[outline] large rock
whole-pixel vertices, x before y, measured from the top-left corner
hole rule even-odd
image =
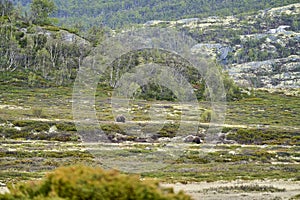
[[[233,65],[228,69],[229,73],[233,78],[235,82],[242,86],[258,88],[300,88],[300,56],[294,55],[287,58],[276,59],[258,62],[252,62],[235,65]]]
[[[54,125],[50,127],[48,132],[51,133],[56,133],[58,130],[56,126]]]

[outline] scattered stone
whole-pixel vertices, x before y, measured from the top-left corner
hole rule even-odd
[[[233,140],[226,140],[226,138],[223,142],[223,144],[237,144],[237,142]]]
[[[153,143],[157,141],[151,137],[147,137],[146,140],[147,143]]]
[[[160,137],[162,138],[158,138],[158,142],[163,143],[167,143],[171,142],[171,138],[165,137]]]
[[[125,135],[118,133],[113,134],[115,135],[109,135],[108,138],[111,142],[119,143],[121,142],[128,141],[132,141],[134,140],[135,142],[136,138],[131,136]]]
[[[14,128],[19,131],[21,131],[21,127],[19,127],[15,126]]]
[[[218,139],[222,142],[225,140],[226,136],[226,134],[221,132],[221,133],[218,134]]]
[[[146,147],[145,150],[153,150],[149,147]]]
[[[0,183],[0,194],[10,193],[8,192],[10,192],[8,188],[5,186],[7,185],[1,182]]]
[[[48,132],[51,133],[56,133],[58,129],[56,129],[58,128],[54,125],[50,127]]]
[[[10,122],[9,121],[6,125],[7,127],[11,128],[15,127],[13,126],[15,125]]]

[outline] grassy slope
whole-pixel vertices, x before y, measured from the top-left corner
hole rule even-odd
[[[251,126],[246,130],[262,130],[256,126],[263,125],[264,130],[272,130],[264,132],[265,136],[272,134],[278,136],[268,144],[281,144],[260,149],[256,146],[226,145],[219,145],[216,152],[212,152],[203,158],[199,158],[199,154],[201,145],[190,145],[182,159],[171,160],[169,167],[163,170],[143,174],[144,176],[155,177],[170,181],[200,181],[231,180],[239,178],[247,179],[278,178],[293,178],[299,181],[299,119],[300,107],[298,97],[286,96],[282,94],[271,94],[264,92],[256,92],[255,97],[228,103],[228,113],[226,119],[226,124]],[[1,98],[1,108],[0,123],[12,122],[16,125],[33,127],[36,132],[47,131],[51,125],[57,125],[60,131],[75,134],[74,125],[68,124],[72,119],[72,87],[32,88],[0,84]],[[27,134],[31,134],[31,129],[25,134],[17,134],[16,140],[7,140],[1,139],[0,180],[6,181],[39,177],[44,172],[61,165],[67,165],[82,162],[92,165],[101,164],[94,161],[92,156],[87,152],[80,153],[81,145],[71,136],[71,143],[52,141],[33,141],[21,142]],[[106,101],[108,91],[100,90],[98,102]],[[108,105],[104,103],[106,120],[112,119]],[[288,139],[297,145],[293,147],[281,146],[283,144],[290,144]],[[144,146],[136,146],[136,152],[144,151]],[[38,117],[34,109],[39,109],[43,112]],[[208,102],[200,102],[203,107],[207,106]],[[64,140],[59,135],[53,140]],[[8,129],[2,130],[2,134],[6,134]],[[233,128],[226,131],[238,131]],[[233,150],[236,154],[228,154]],[[141,114],[140,118],[145,117]],[[66,122],[67,124],[59,125]]]
[[[265,137],[275,134],[276,138],[267,144],[285,144],[287,140],[298,142],[294,147],[272,145],[262,148],[256,146],[226,145],[219,145],[204,157],[198,157],[203,150],[203,145],[190,145],[180,158],[167,161],[170,166],[162,170],[146,173],[142,176],[155,177],[168,181],[198,181],[233,180],[237,178],[246,179],[281,178],[292,178],[299,180],[299,139],[295,138],[299,133],[300,108],[298,98],[277,93],[271,94],[261,91],[257,91],[255,97],[244,99],[240,101],[229,103],[226,123],[234,125],[255,125],[259,124],[265,125],[262,130]],[[1,84],[1,123],[11,122],[18,126],[32,127],[37,132],[47,131],[51,125],[56,125],[61,133],[70,133],[69,142],[63,142],[42,140],[38,141],[24,141],[21,134],[18,140],[1,140],[0,169],[0,180],[4,181],[29,179],[39,177],[45,172],[58,166],[80,163],[92,165],[99,165],[87,151],[82,151],[82,146],[72,136],[77,135],[71,122],[72,118],[71,102],[72,88],[68,87],[51,88],[45,89],[37,88],[13,87]],[[108,91],[98,91],[100,97],[96,100],[105,107],[104,114],[110,116],[106,97],[102,94]],[[129,151],[138,155],[142,152],[146,154],[150,152],[144,150],[147,145],[132,145],[133,150]],[[128,146],[118,152],[110,152],[112,157],[127,155]],[[40,119],[34,115],[33,108],[42,108],[42,114]],[[65,141],[62,134],[50,140]],[[248,130],[259,129],[255,126],[250,126]],[[207,102],[200,102],[202,106],[207,107]],[[225,131],[235,131],[234,127]],[[158,149],[162,147],[154,147],[149,144],[151,148]],[[159,104],[168,102],[155,102]]]

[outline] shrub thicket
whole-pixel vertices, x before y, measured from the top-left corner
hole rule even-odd
[[[9,186],[11,193],[2,195],[0,195],[0,200],[31,199],[48,199],[55,200],[53,199],[92,200],[130,200],[190,200],[191,198],[182,192],[175,194],[172,188],[161,188],[158,182],[150,181],[141,181],[138,176],[121,174],[115,170],[106,171],[99,168],[95,168],[83,166],[74,166],[70,167],[62,167],[57,169],[53,172],[48,174],[45,178],[39,181],[34,181],[26,183],[20,183],[14,186]]]

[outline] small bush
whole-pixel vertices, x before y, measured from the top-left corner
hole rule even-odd
[[[205,110],[201,115],[200,119],[201,121],[202,122],[207,123],[211,121],[212,117],[216,116],[215,115],[215,113],[211,110]]]
[[[42,116],[42,109],[40,108],[33,108],[32,111],[33,116],[39,118]]]
[[[58,199],[88,200],[92,199],[107,200],[155,200],[190,200],[191,198],[182,192],[175,194],[173,190],[169,188],[160,188],[158,182],[148,181],[141,181],[138,176],[128,175],[121,174],[115,170],[105,171],[99,168],[95,168],[83,166],[74,166],[72,167],[65,167],[59,168],[52,173],[48,174],[45,178],[40,181],[34,181],[26,183],[20,183],[14,186],[9,186],[11,193],[2,195],[0,195],[0,199],[6,200],[25,199],[47,199],[51,200]]]
[[[294,195],[291,199],[290,197],[290,200],[299,200],[300,198],[300,194],[299,194],[295,196]]]
[[[297,137],[297,132],[282,130],[279,131],[271,129],[245,129],[241,128],[237,130],[232,130],[231,132],[227,134],[226,139],[230,140],[234,140],[238,142],[240,144],[255,144],[260,145],[264,144],[277,145],[299,145],[299,141]]]
[[[0,127],[0,136],[4,136],[6,138],[17,138],[15,137],[20,136],[20,138],[22,134],[20,133],[23,133],[14,128],[6,127]]]
[[[56,128],[57,126],[58,130],[65,131],[75,131],[77,130],[75,124],[70,122],[71,123],[67,122],[63,122],[56,124]]]
[[[60,28],[56,26],[48,25],[49,26],[44,26],[45,29],[51,31],[57,32],[60,31]]]
[[[173,137],[175,136],[177,131],[179,128],[179,124],[175,123],[177,124],[173,124],[170,123],[166,124],[165,124],[162,129],[157,133],[159,133],[159,137]]]

